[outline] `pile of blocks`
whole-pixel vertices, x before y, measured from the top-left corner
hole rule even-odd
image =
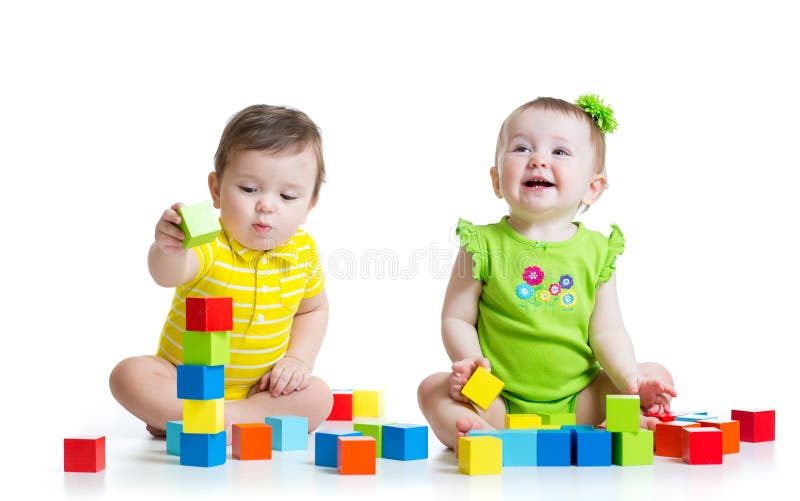
[[[407,461],[428,458],[428,427],[423,425],[393,423],[382,420],[384,413],[384,400],[382,391],[368,390],[335,390],[333,394],[335,402],[327,421],[351,421],[357,418],[369,418],[353,422],[353,430],[317,431],[315,435],[315,466],[336,467],[340,474],[348,475],[353,474],[368,475],[375,474],[377,458]]]
[[[179,443],[176,451],[180,458],[180,465],[208,467],[224,464],[226,460],[226,433],[224,427],[224,365],[230,361],[229,333],[233,326],[232,297],[187,297],[185,302],[186,318],[186,329],[183,336],[183,364],[177,367],[177,397],[183,400],[183,421],[179,423],[168,423],[168,453],[170,449],[169,439],[180,426]]]
[[[655,444],[655,452],[657,456],[681,458],[688,464],[722,464],[724,455],[738,453],[740,449],[740,441],[749,442],[775,441],[775,410],[749,409],[743,410],[733,409],[730,419],[719,419],[704,412],[681,414],[673,414],[667,417],[657,416],[662,421],[656,425]]]

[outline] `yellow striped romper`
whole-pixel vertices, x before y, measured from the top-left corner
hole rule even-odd
[[[225,366],[225,400],[245,399],[249,390],[287,351],[294,316],[302,299],[312,297],[324,289],[324,279],[315,243],[307,233],[300,229],[284,244],[269,251],[259,251],[247,248],[230,237],[223,229],[216,241],[193,248],[200,261],[200,269],[196,278],[176,288],[170,311],[161,333],[157,355],[176,365],[182,364],[182,342],[185,325],[185,300],[186,296],[233,297],[233,329],[231,333],[230,363]]]

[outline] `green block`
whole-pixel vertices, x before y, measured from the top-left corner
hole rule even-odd
[[[638,395],[607,395],[606,400],[606,427],[608,432],[630,432],[635,433],[639,431],[640,427],[640,400]]]
[[[183,337],[183,363],[187,365],[205,365],[209,366],[220,365],[224,365],[230,363],[230,340],[228,331],[220,332],[205,332],[185,331]]]
[[[548,414],[544,413],[539,413],[542,419],[542,424],[549,425],[576,425],[576,415],[573,413],[552,413]]]
[[[648,465],[653,464],[653,444],[654,436],[652,431],[642,429],[635,433],[631,432],[616,432],[612,433],[612,463],[621,466],[627,466]]]
[[[368,436],[374,438],[376,442],[376,458],[382,458],[382,429],[385,423],[377,423],[355,422],[353,424],[353,430],[361,432],[363,436]]]
[[[182,219],[179,226],[185,235],[183,242],[183,248],[186,249],[207,243],[213,241],[217,236],[221,230],[218,218],[209,200],[199,203],[183,206],[177,210]]]

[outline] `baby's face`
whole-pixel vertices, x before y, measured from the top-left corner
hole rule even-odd
[[[220,180],[213,171],[209,176],[209,185],[215,208],[219,208],[223,226],[233,238],[248,248],[259,250],[269,250],[281,245],[290,239],[304,220],[316,201],[311,198],[317,175],[317,161],[312,147],[306,147],[300,152],[275,154],[258,150],[237,151],[232,156]]]
[[[498,167],[491,170],[496,194],[507,201],[512,216],[531,218],[554,217],[573,218],[581,203],[592,203],[594,199],[589,200],[594,194],[592,182],[597,176],[594,161],[594,148],[591,142],[589,124],[577,118],[560,112],[534,108],[529,108],[518,113],[507,122],[502,146],[498,156]]]

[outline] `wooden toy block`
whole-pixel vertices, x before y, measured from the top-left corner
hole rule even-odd
[[[197,400],[183,399],[183,432],[189,434],[216,434],[224,430],[224,399],[206,400]]]
[[[273,449],[282,451],[295,450],[306,450],[308,447],[308,418],[303,416],[283,415],[285,416],[270,416],[265,418],[265,423],[273,427]]]
[[[731,419],[736,420],[740,422],[741,441],[746,442],[762,442],[775,440],[775,410],[749,409],[731,410]]]
[[[722,432],[722,453],[727,454],[738,453],[740,449],[740,422],[736,420],[722,420],[716,419],[714,420],[705,420],[699,421],[696,423],[703,427],[714,427],[720,429]]]
[[[461,390],[461,394],[463,395],[483,410],[487,410],[490,405],[498,396],[504,387],[504,383],[482,367],[478,366]]]
[[[209,201],[206,201],[180,207],[177,211],[181,218],[181,223],[178,225],[184,233],[183,248],[186,249],[207,243],[213,241],[221,231],[218,217]]]
[[[403,424],[398,424],[383,425],[382,436],[382,457],[387,459],[404,460],[402,461],[424,459],[428,457],[428,427],[423,425]]]
[[[353,431],[360,432],[365,436],[372,436],[376,441],[376,458],[383,458],[383,443],[382,439],[383,431],[383,426],[388,423],[374,422],[353,422]]]
[[[168,421],[166,424],[166,454],[180,456],[180,435],[183,430],[182,421],[178,420],[179,421]]]
[[[541,413],[542,424],[549,425],[576,425],[576,415],[573,413]]]
[[[105,469],[105,461],[106,457],[105,446],[105,436],[77,436],[65,438],[63,444],[64,466],[64,472],[81,472],[96,473]]]
[[[533,427],[530,429],[541,430],[560,430],[562,427],[562,425],[554,424],[542,424]]]
[[[177,395],[178,399],[207,400],[220,399],[224,398],[224,365],[213,366],[197,365],[179,365],[177,368]]]
[[[232,457],[241,460],[268,460],[272,458],[272,428],[268,425],[264,423],[241,423],[232,425]]]
[[[353,418],[353,391],[333,391],[333,406],[329,415],[327,418],[328,421],[351,421]]]
[[[226,443],[226,433],[224,430],[214,434],[195,434],[182,432],[180,436],[180,464],[186,466],[209,467],[221,465],[225,463],[227,454]]]
[[[186,325],[185,327],[186,331],[206,332],[231,331],[233,327],[233,310],[231,297],[186,297],[185,302]]]
[[[185,331],[183,335],[183,363],[187,365],[205,365],[209,366],[224,365],[230,363],[230,334],[226,331],[209,332],[193,331]]]
[[[338,467],[338,438],[344,436],[363,436],[361,432],[357,431],[317,431],[315,434],[315,457],[314,464],[318,466],[330,467],[334,468]]]
[[[571,466],[571,432],[568,430],[540,430],[537,430],[537,457],[536,462],[537,466]]]
[[[709,416],[707,412],[700,413],[694,413],[679,415],[675,417],[675,421],[688,422],[696,422],[702,420],[717,419],[717,416]]]
[[[503,466],[537,466],[537,446],[538,434],[537,430],[529,429],[508,429],[503,431],[502,439],[503,443]]]
[[[681,458],[683,454],[683,440],[682,429],[689,427],[700,427],[699,423],[691,421],[672,421],[674,422],[657,423],[655,433],[655,455],[666,457]]]
[[[532,429],[542,424],[542,417],[536,414],[506,414],[504,420],[504,427],[507,429]]]
[[[503,441],[497,437],[491,436],[468,436],[458,438],[458,458],[459,472],[469,475],[476,475],[499,474],[502,472],[503,459]]]
[[[376,443],[374,438],[363,436],[341,436],[337,438],[337,467],[340,474],[345,475],[374,475],[376,472]]]
[[[671,422],[675,420],[676,415],[669,413],[645,413],[644,416],[647,417],[653,417],[657,418],[661,422]]]
[[[640,400],[638,395],[607,395],[606,402],[606,429],[610,432],[628,432],[635,433],[639,431],[640,427]]]
[[[369,390],[356,390],[352,392],[352,417],[359,417],[378,418],[384,416],[384,398],[383,391],[379,390],[375,391]]]
[[[682,429],[682,455],[684,462],[691,464],[722,464],[722,430],[712,427],[686,427]]]
[[[571,429],[571,460],[572,464],[580,467],[601,466],[610,466],[612,455],[612,437],[611,432],[589,428],[576,427]]]
[[[654,435],[652,431],[643,429],[636,432],[612,432],[612,463],[616,465],[623,466],[649,465],[653,463]]]

